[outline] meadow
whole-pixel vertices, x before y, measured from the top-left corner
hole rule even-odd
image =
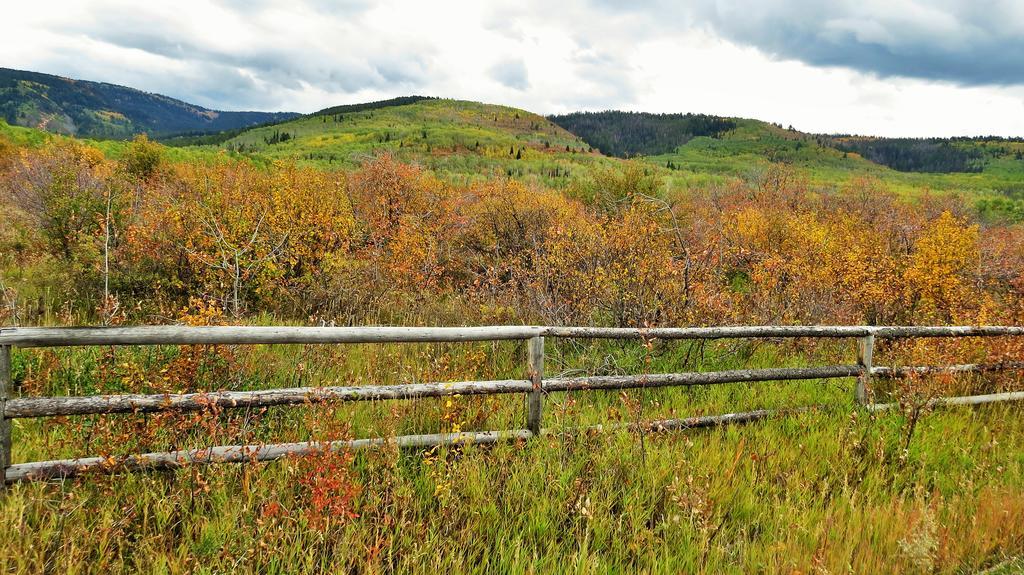
[[[223,143],[171,148],[149,141],[89,142],[0,125],[0,188],[9,199],[0,212],[0,317],[6,325],[125,325],[155,323],[198,325],[467,325],[522,324],[624,326],[823,324],[1021,325],[1024,314],[1024,230],[1013,218],[984,213],[976,199],[998,193],[995,174],[952,174],[949,179],[989,178],[976,189],[956,183],[932,193],[920,174],[905,175],[807,144],[794,154],[829,154],[829,162],[765,161],[729,156],[743,130],[710,143],[695,137],[672,156],[627,160],[603,157],[538,116],[503,108],[428,100],[404,106],[311,117],[245,132]],[[264,464],[194,467],[163,473],[125,473],[12,485],[0,499],[0,562],[8,572],[567,572],[1014,572],[1024,552],[1024,423],[1019,404],[933,410],[923,406],[928,397],[1022,389],[1018,373],[1005,372],[977,377],[938,375],[878,386],[878,397],[900,408],[873,414],[853,402],[853,379],[555,394],[546,399],[545,437],[497,445],[330,453]],[[13,351],[15,396],[180,392],[524,377],[523,343],[317,346],[177,346]],[[502,396],[26,420],[13,422],[14,461],[198,447],[244,442],[308,441],[523,427],[523,397]],[[603,375],[853,363],[853,341],[579,342],[548,344],[547,375]],[[995,362],[1019,359],[1023,343],[1006,337],[952,341],[914,340],[879,346],[875,365]],[[595,425],[808,405],[817,408],[747,425],[662,433],[586,429]]]
[[[749,385],[737,384],[698,389],[554,394],[546,400],[548,435],[528,442],[400,452],[393,448],[290,459],[268,464],[224,465],[162,473],[89,476],[59,484],[17,484],[6,493],[2,512],[6,524],[22,526],[0,538],[10,570],[193,572],[449,571],[618,572],[965,572],[1002,564],[1019,551],[1024,537],[1022,422],[1017,405],[931,411],[911,430],[909,414],[870,414],[852,404],[851,384],[808,382]],[[409,345],[397,346],[284,346],[248,348],[99,350],[16,354],[16,374],[35,393],[117,392],[200,361],[194,386],[223,388],[223,375],[237,377],[231,388],[258,388],[342,381],[371,384],[520,374],[522,345]],[[57,421],[17,420],[14,439],[16,461],[101,452],[113,456],[151,449],[241,442],[308,441],[413,433],[522,426],[521,396],[277,408],[250,412],[91,417]],[[553,350],[547,362],[565,372],[600,372],[594,364],[617,356],[622,371],[709,369],[843,359],[842,345],[816,351],[801,345],[706,349],[700,356],[687,344],[660,348],[568,344]],[[666,433],[576,432],[588,424],[809,404],[827,406],[752,425]],[[947,384],[949,392],[988,390],[988,382]]]

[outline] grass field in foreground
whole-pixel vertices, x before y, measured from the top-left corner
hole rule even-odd
[[[965,573],[996,566],[1024,552],[1024,421],[1018,404],[925,413],[916,426],[900,411],[872,416],[852,406],[850,381],[810,382],[551,395],[546,400],[545,424],[556,431],[596,423],[821,403],[832,407],[755,424],[699,431],[638,435],[625,432],[555,434],[530,442],[407,452],[388,449],[243,466],[233,465],[16,485],[0,501],[1,524],[22,526],[0,532],[0,568],[32,572],[266,572],[468,572],[609,573],[750,572]],[[149,388],[191,366],[198,388],[255,388],[297,384],[374,383],[521,376],[522,344],[486,344],[375,346],[287,346],[222,349],[210,356],[190,356],[186,347],[16,352],[15,374],[24,394],[105,393]],[[521,427],[523,397],[507,396],[278,408],[266,413],[197,414],[161,419],[157,415],[15,421],[15,461],[248,441],[301,441],[397,433]],[[722,369],[849,361],[849,349],[721,345],[699,350],[682,343],[647,350],[640,345],[566,343],[549,347],[548,374]]]

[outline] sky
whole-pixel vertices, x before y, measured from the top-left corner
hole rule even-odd
[[[35,0],[4,3],[6,26],[0,38],[0,66],[125,85],[217,109],[311,112],[329,106],[417,94],[505,104],[544,114],[613,109],[659,112],[692,112],[763,119],[810,132],[911,136],[999,135],[1024,137],[1024,0],[632,0],[367,1],[363,0],[75,0]]]

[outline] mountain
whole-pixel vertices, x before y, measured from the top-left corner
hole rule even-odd
[[[51,132],[100,139],[123,139],[139,133],[161,136],[184,133],[219,132],[290,119],[299,114],[280,112],[222,111],[212,110],[168,97],[117,85],[72,79],[41,73],[0,68],[0,116],[10,124],[41,129]]]

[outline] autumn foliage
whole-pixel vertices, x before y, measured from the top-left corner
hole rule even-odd
[[[503,177],[456,185],[386,155],[369,158],[355,172],[326,171],[286,164],[263,166],[225,158],[203,163],[167,161],[157,145],[140,138],[116,161],[91,148],[71,142],[6,152],[4,190],[14,201],[4,214],[3,251],[8,268],[41,269],[35,288],[57,289],[64,304],[87,318],[108,296],[136,322],[170,316],[193,297],[216,302],[232,317],[253,313],[347,323],[421,321],[509,321],[629,326],[744,323],[963,323],[1013,321],[1019,316],[1024,255],[1017,226],[979,226],[961,202],[953,197],[898,198],[871,180],[858,180],[834,190],[815,189],[790,168],[778,165],[747,179],[705,189],[667,190],[644,165],[628,162],[621,169],[601,168],[563,192]],[[15,306],[6,313],[26,314]]]

